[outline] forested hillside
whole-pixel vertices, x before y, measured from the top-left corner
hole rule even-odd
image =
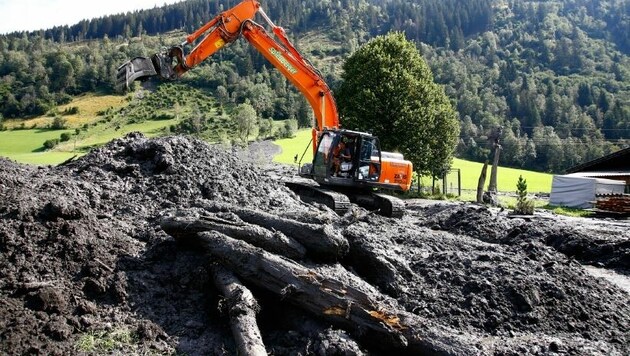
[[[266,13],[279,25],[283,26],[297,45],[322,71],[332,87],[339,85],[342,60],[370,38],[393,30],[404,31],[408,39],[415,41],[459,113],[462,128],[458,153],[460,157],[486,160],[489,152],[487,138],[491,130],[503,126],[503,164],[556,172],[630,144],[630,4],[629,0],[560,0],[538,1],[496,0],[262,0]],[[181,42],[186,33],[195,29],[224,9],[237,4],[236,0],[188,1],[164,7],[83,21],[75,25],[28,33],[15,33],[0,37],[0,110],[3,118],[19,118],[46,113],[57,104],[67,102],[72,95],[93,91],[111,91],[117,66],[134,56],[147,55]],[[244,41],[238,41],[187,75],[185,80],[191,85],[214,94],[219,102],[230,105],[250,101],[260,117],[278,119],[297,118],[302,126],[310,125],[309,108],[301,96]]]

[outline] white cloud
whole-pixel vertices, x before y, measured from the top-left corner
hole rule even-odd
[[[51,28],[55,26],[74,24],[84,19],[89,19],[107,15],[143,9],[147,9],[181,1],[182,0],[106,0],[92,1],[56,0],[0,0],[0,34],[16,31],[31,31]]]

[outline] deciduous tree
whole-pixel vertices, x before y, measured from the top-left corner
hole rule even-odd
[[[250,103],[246,102],[237,106],[232,116],[233,120],[236,122],[237,128],[238,137],[245,143],[251,135],[257,135],[258,131],[257,122],[257,116],[256,111]]]
[[[344,65],[343,82],[339,89],[337,98],[343,126],[347,128],[371,132],[379,137],[383,149],[399,151],[414,164],[415,171],[421,174],[439,175],[449,168],[459,135],[459,126],[456,114],[442,87],[434,83],[432,73],[414,44],[406,39],[404,34],[395,32],[384,36],[376,37],[348,58]]]

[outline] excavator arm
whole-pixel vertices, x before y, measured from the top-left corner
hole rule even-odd
[[[220,14],[188,36],[182,45],[173,47],[162,53],[157,53],[149,58],[137,57],[127,62],[118,68],[117,87],[121,90],[128,90],[130,83],[136,80],[144,80],[155,76],[169,81],[176,79],[214,54],[227,44],[233,42],[242,37],[250,43],[302,93],[313,109],[317,124],[313,132],[314,139],[317,132],[326,128],[335,129],[339,127],[339,120],[336,105],[330,89],[314,66],[298,52],[286,35],[285,30],[274,24],[263,11],[259,2],[255,0],[245,0],[232,8]],[[254,21],[256,14],[260,15],[271,28],[277,40],[262,26]],[[194,48],[186,56],[183,47],[192,43],[202,38]]]

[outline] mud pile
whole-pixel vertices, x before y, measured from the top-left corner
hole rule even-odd
[[[613,268],[628,268],[630,236],[625,226],[577,224],[559,219],[532,221],[510,219],[499,212],[462,204],[431,204],[412,210],[401,220],[384,218],[355,207],[343,218],[323,207],[304,204],[263,167],[252,163],[249,155],[183,137],[151,139],[133,133],[68,164],[56,167],[31,167],[0,159],[0,349],[3,354],[143,353],[235,354],[236,350],[226,317],[221,310],[222,299],[208,274],[212,258],[197,248],[178,243],[160,228],[161,218],[175,210],[212,205],[264,212],[283,219],[326,226],[349,240],[347,251],[337,264],[306,260],[302,263],[333,275],[336,270],[351,271],[406,312],[415,315],[432,327],[448,330],[471,349],[487,354],[568,353],[629,354],[630,295],[612,284],[588,275],[579,263],[594,263]],[[267,352],[275,354],[384,354],[388,352],[356,332],[289,304],[261,286],[249,285],[260,305],[259,324]]]

